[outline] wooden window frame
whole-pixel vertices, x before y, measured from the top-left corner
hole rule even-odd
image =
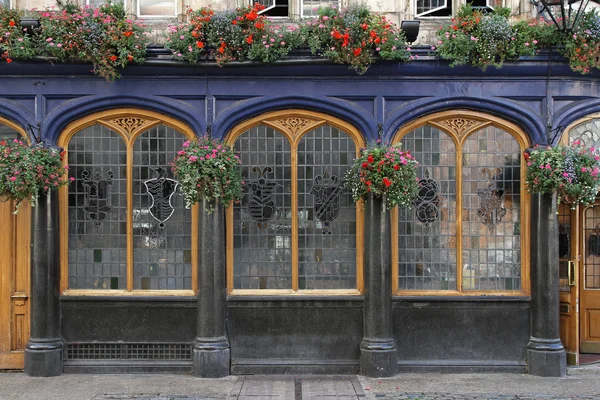
[[[522,153],[529,145],[529,140],[521,128],[514,124],[488,114],[465,110],[451,110],[420,118],[404,126],[397,132],[392,141],[393,145],[400,142],[405,135],[422,126],[430,125],[448,134],[455,144],[456,150],[456,156],[457,177],[461,176],[460,172],[462,167],[463,145],[470,135],[486,127],[493,126],[503,130],[511,135],[518,141],[521,152],[520,158],[521,162],[520,174],[521,188],[520,194],[521,198],[520,210],[521,232],[520,236],[521,248],[521,290],[464,290],[461,264],[462,256],[462,227],[462,180],[456,180],[456,191],[457,195],[456,208],[456,272],[457,290],[400,290],[398,282],[399,278],[398,217],[398,208],[391,209],[392,259],[392,293],[399,296],[530,296],[530,195],[525,188],[525,172],[526,167]]]
[[[298,267],[299,263],[298,234],[298,222],[297,153],[298,145],[305,134],[324,125],[330,125],[339,129],[348,135],[354,142],[356,149],[356,158],[360,153],[360,149],[365,147],[364,139],[356,128],[340,119],[321,113],[306,110],[293,109],[263,114],[235,126],[227,136],[226,143],[233,146],[238,137],[249,130],[260,125],[265,125],[278,131],[289,141],[291,154],[291,204],[292,216],[291,220],[292,264],[292,289],[234,289],[234,274],[233,265],[234,261],[233,206],[228,207],[226,211],[226,232],[227,290],[228,295],[359,295],[363,293],[364,286],[363,277],[363,262],[364,240],[363,234],[364,220],[364,207],[361,201],[356,203],[356,289],[320,289],[298,290]]]
[[[68,252],[68,186],[64,186],[59,189],[60,253],[60,291],[62,295],[109,296],[195,296],[198,291],[198,273],[197,269],[198,261],[198,227],[198,204],[194,205],[191,210],[191,239],[192,243],[191,254],[191,289],[177,290],[148,290],[134,289],[133,252],[134,248],[133,225],[133,146],[137,137],[150,129],[159,125],[163,125],[173,128],[190,140],[197,140],[197,136],[189,126],[174,119],[152,111],[137,109],[118,109],[100,112],[90,115],[73,122],[64,129],[58,140],[58,145],[64,149],[63,165],[68,165],[68,145],[72,137],[83,129],[98,124],[114,131],[124,140],[127,150],[127,181],[126,185],[127,191],[127,232],[127,289],[69,289],[68,284],[69,271]]]

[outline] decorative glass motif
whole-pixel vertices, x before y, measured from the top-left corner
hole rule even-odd
[[[457,185],[456,148],[455,143],[450,135],[436,127],[426,125],[407,133],[401,140],[404,148],[410,151],[420,164],[417,170],[417,176],[423,177],[420,182],[421,186],[415,204],[416,210],[405,208],[398,208],[398,289],[403,290],[457,290],[456,270],[457,258],[456,191]]]
[[[415,214],[417,218],[420,222],[425,224],[426,228],[433,222],[439,219],[439,206],[441,199],[439,196],[439,185],[435,180],[430,178],[430,174],[429,170],[425,170],[425,177],[419,180],[420,189],[414,202],[416,207]]]
[[[488,126],[470,134],[463,143],[460,171],[457,175],[462,179],[461,207],[462,237],[461,245],[462,261],[457,267],[463,269],[461,286],[463,290],[501,291],[518,290],[522,289],[521,274],[521,243],[522,231],[521,198],[522,186],[521,182],[522,150],[518,140],[511,134],[495,126]]]
[[[568,132],[569,136],[569,142],[572,143],[579,139],[585,147],[593,147],[600,148],[600,118],[595,118],[584,122],[574,127]]]
[[[85,195],[83,208],[86,218],[93,221],[96,229],[101,229],[101,223],[109,216],[112,208],[110,193],[114,174],[111,170],[107,172],[106,177],[102,176],[100,168],[92,168],[91,172],[85,169],[81,173],[82,184],[85,189]]]
[[[596,206],[585,209],[584,214],[584,221],[583,223],[584,233],[588,247],[587,251],[583,254],[584,259],[583,268],[584,281],[586,289],[600,289],[600,207]]]
[[[267,179],[267,174],[274,174],[274,168],[267,166],[262,169],[256,166],[251,170],[258,175],[258,179],[249,182],[247,186],[252,192],[251,200],[248,205],[249,211],[253,219],[257,221],[257,226],[261,229],[265,229],[267,226],[267,222],[275,216],[277,209],[273,196],[273,191],[279,184],[273,179]]]
[[[328,169],[326,168],[324,173],[315,177],[313,186],[310,193],[315,197],[314,204],[314,211],[316,216],[323,224],[323,234],[331,234],[329,227],[330,223],[334,221],[339,214],[340,208],[339,200],[340,194],[344,191],[338,177],[334,175],[330,175]]]
[[[167,171],[165,168],[160,167],[156,169],[151,168],[155,173],[156,177],[144,182],[148,193],[152,198],[152,203],[149,209],[150,214],[159,222],[159,227],[164,229],[164,224],[173,214],[175,210],[171,202],[171,198],[176,191],[179,184],[176,180],[166,177]]]
[[[285,135],[274,129],[261,124],[239,135],[235,142],[235,148],[239,150],[243,179],[245,183],[245,193],[240,203],[233,204],[233,289],[292,289],[292,239],[291,192],[292,182],[291,159],[291,146]]]
[[[488,187],[484,189],[478,189],[477,194],[480,199],[480,207],[477,211],[483,222],[491,231],[494,231],[496,226],[506,214],[506,210],[503,197],[504,191],[497,189],[496,181],[502,173],[502,169],[498,168],[491,169],[489,168],[484,168],[480,171],[487,176],[488,182]]]

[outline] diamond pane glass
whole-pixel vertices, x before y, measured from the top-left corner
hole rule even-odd
[[[343,176],[351,165],[356,154],[355,144],[350,136],[334,127],[326,125],[307,133],[299,143],[297,152],[298,184],[298,213],[299,229],[298,236],[299,258],[299,289],[349,289],[356,288],[356,206],[351,197],[351,193],[342,187]]]
[[[585,289],[600,289],[600,207],[596,206],[585,210],[584,235],[584,244],[585,248],[584,259],[584,269]]]
[[[191,210],[185,208],[183,196],[178,189],[179,183],[174,179],[169,165],[186,139],[184,135],[165,125],[160,125],[145,132],[136,138],[133,147],[133,233],[134,289],[151,290],[166,290],[191,289],[191,241]]]
[[[498,128],[488,127],[473,133],[463,144],[462,175],[462,189],[463,209],[462,222],[463,290],[521,290],[521,228],[520,209],[521,201],[520,168],[521,150],[518,141],[510,134]]]
[[[600,118],[597,118],[584,122],[576,126],[569,131],[569,142],[572,143],[579,139],[583,143],[585,147],[591,147],[600,148]]]
[[[241,202],[234,205],[234,289],[292,289],[292,283],[291,252],[292,254],[291,231],[291,153],[289,141],[281,133],[263,125],[259,125],[239,136],[235,143],[235,147],[241,159],[245,194]]]
[[[398,242],[399,264],[398,262],[399,277],[398,286],[400,290],[456,290],[456,229],[456,153],[455,144],[448,134],[430,126],[423,126],[409,133],[402,138],[404,148],[411,151],[420,164],[416,173],[421,182],[421,188],[412,208],[399,208]]]
[[[126,217],[126,144],[117,133],[101,125],[94,125],[74,134],[68,145],[69,177],[76,179],[69,186],[68,207],[69,287],[73,289],[126,289],[127,238]]]

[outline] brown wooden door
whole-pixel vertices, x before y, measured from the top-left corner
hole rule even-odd
[[[17,215],[13,215],[14,207],[13,202],[0,202],[0,321],[0,369],[23,369],[23,352],[29,338],[29,325],[30,251],[30,207],[27,203],[21,206]]]
[[[579,294],[577,270],[578,262],[580,260],[579,247],[580,222],[578,210],[571,210],[566,204],[561,204],[559,211],[559,225],[560,289],[560,336],[567,353],[567,360],[568,364],[575,365],[579,364],[579,317],[578,308]]]
[[[580,352],[600,354],[600,203],[596,203],[594,206],[585,208],[583,215],[583,239],[582,266],[580,276]]]

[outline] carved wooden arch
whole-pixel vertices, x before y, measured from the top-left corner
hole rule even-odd
[[[450,110],[428,115],[417,119],[402,127],[397,131],[392,140],[393,145],[401,142],[404,136],[418,128],[428,125],[439,129],[447,134],[454,142],[456,151],[456,165],[462,164],[462,146],[473,133],[489,126],[493,126],[503,130],[511,135],[519,144],[521,152],[530,145],[530,141],[524,131],[517,125],[511,122],[495,116],[479,112],[467,110]],[[520,173],[521,191],[520,218],[522,223],[521,242],[521,276],[522,286],[521,290],[517,290],[497,292],[452,290],[430,291],[400,291],[398,287],[398,217],[398,210],[394,208],[391,212],[392,239],[393,293],[407,295],[439,295],[443,296],[462,295],[472,296],[483,295],[492,295],[505,296],[512,295],[525,296],[530,294],[529,254],[530,242],[529,234],[530,230],[530,195],[525,189],[525,168],[524,159],[521,155],[521,164]],[[462,203],[457,203],[456,216],[457,232],[462,232]],[[462,283],[462,268],[457,264],[456,281]],[[462,179],[456,179],[456,193],[462,193]],[[456,235],[456,248],[460,249],[462,245],[462,235]]]
[[[7,126],[12,129],[19,133],[23,139],[25,139],[29,144],[31,143],[30,139],[25,130],[19,125],[5,118],[0,116],[0,124]]]
[[[66,150],[63,164],[68,165],[68,145],[73,136],[84,129],[97,124],[104,126],[114,131],[125,141],[127,154],[127,171],[131,171],[133,167],[133,143],[138,136],[152,128],[159,125],[169,126],[190,140],[197,140],[197,136],[193,129],[186,124],[178,120],[157,112],[134,108],[120,108],[122,109],[106,110],[88,115],[68,124],[60,135],[57,144]],[[127,179],[127,251],[128,255],[127,280],[127,290],[89,290],[85,289],[73,290],[68,290],[68,186],[63,186],[59,190],[60,224],[61,279],[60,286],[61,293],[67,295],[150,295],[194,295],[198,289],[197,270],[198,250],[194,245],[191,250],[192,266],[192,290],[158,290],[154,291],[142,290],[133,291],[133,216],[131,210],[133,200],[133,183],[132,179]],[[192,209],[192,243],[197,242],[198,228],[198,208],[196,204]]]
[[[226,143],[233,145],[239,136],[253,128],[262,124],[277,130],[290,141],[291,161],[291,181],[296,183],[296,171],[297,159],[295,153],[302,138],[307,133],[324,125],[329,125],[339,129],[348,135],[354,142],[356,149],[356,156],[360,155],[360,149],[365,146],[365,142],[359,131],[352,125],[338,118],[323,113],[297,109],[291,109],[266,113],[250,119],[235,126],[226,138]],[[229,294],[238,295],[289,295],[298,293],[298,235],[292,235],[292,286],[290,290],[270,289],[247,290],[241,289],[234,290],[234,279],[233,262],[234,258],[233,237],[233,209],[231,205],[227,210],[227,290]],[[364,285],[363,276],[363,246],[362,236],[364,221],[362,203],[359,202],[356,207],[357,212],[356,217],[356,254],[357,276],[356,289],[302,290],[302,294],[311,295],[358,295],[362,293]],[[296,210],[298,206],[297,186],[292,183],[291,194],[291,209]],[[292,232],[298,232],[298,214],[293,212],[291,218]]]
[[[473,133],[481,129],[491,125],[497,127],[506,131],[517,139],[522,150],[529,146],[529,140],[523,131],[518,125],[492,115],[474,111],[466,110],[451,110],[430,115],[419,118],[399,129],[393,138],[392,143],[397,143],[408,133],[416,129],[425,125],[431,125],[449,134],[453,139],[457,145],[462,143]]]
[[[294,149],[305,134],[319,127],[327,124],[335,127],[341,130],[352,138],[357,148],[364,147],[364,139],[357,129],[352,125],[338,118],[322,113],[305,110],[293,109],[289,110],[277,111],[263,114],[239,124],[227,135],[226,142],[232,145],[238,137],[245,132],[261,124],[266,125],[282,133],[290,142],[292,149]]]
[[[153,111],[132,108],[122,109],[108,110],[88,115],[69,124],[61,134],[57,144],[65,149],[73,135],[82,130],[88,127],[96,124],[100,124],[118,133],[125,141],[128,144],[132,141],[140,134],[155,126],[163,124],[176,130],[191,140],[196,140],[197,137],[195,133],[188,125],[170,117]]]

